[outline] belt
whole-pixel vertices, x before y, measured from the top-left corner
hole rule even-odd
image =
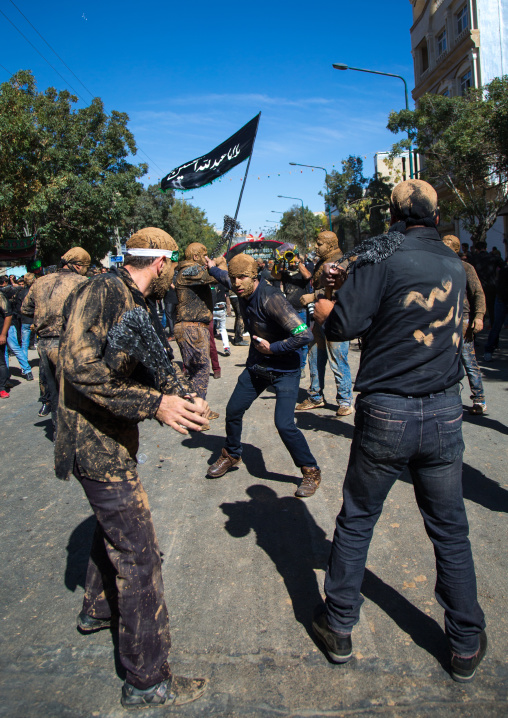
[[[182,321],[175,324],[175,327],[179,325],[180,324],[188,326],[208,326],[208,322],[202,322],[196,321],[198,322],[188,321]]]
[[[427,394],[423,395],[408,395],[404,398],[432,398],[438,396],[455,396],[460,395],[460,384],[457,383],[451,387],[440,391]]]

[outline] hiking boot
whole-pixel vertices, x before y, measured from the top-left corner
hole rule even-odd
[[[303,477],[302,481],[295,494],[296,497],[306,498],[311,496],[315,493],[321,482],[321,473],[318,467],[301,467]]]
[[[217,419],[220,415],[218,412],[210,411],[210,413],[208,417],[209,421]]]
[[[319,399],[316,401],[309,397],[295,407],[295,411],[301,411],[310,410],[326,406],[323,398]]]
[[[484,629],[479,635],[479,639],[480,643],[478,651],[472,656],[468,657],[463,657],[452,654],[451,665],[451,676],[455,681],[464,683],[471,681],[474,677],[478,666],[484,657],[487,649],[487,637],[486,632]]]
[[[349,405],[339,405],[339,406],[336,412],[336,416],[346,416],[352,414],[354,410],[353,406]]]
[[[313,631],[318,639],[324,644],[328,656],[334,663],[347,663],[352,657],[352,645],[351,634],[340,634],[331,630],[328,625],[325,606],[321,605],[316,610],[312,622]]]
[[[84,633],[91,633],[112,627],[112,625],[117,623],[112,618],[102,619],[95,618],[81,611],[77,618],[77,628]]]
[[[486,404],[483,400],[483,402],[477,401],[473,401],[473,406],[469,408],[469,414],[474,415],[481,415],[487,413],[487,409]]]
[[[121,705],[128,710],[136,710],[159,706],[182,705],[198,699],[205,692],[208,681],[207,679],[193,679],[180,676],[174,676],[169,679],[144,690],[136,688],[129,683],[125,682],[122,688]]]
[[[23,374],[22,375],[26,381],[33,381],[34,379],[32,372],[31,371]]]
[[[51,412],[51,407],[49,403],[43,403],[38,413],[38,417],[43,417],[47,416],[52,413]]]
[[[219,458],[219,459],[208,468],[207,476],[211,478],[218,478],[224,475],[229,470],[242,462],[241,457],[234,457],[230,455],[224,447]]]

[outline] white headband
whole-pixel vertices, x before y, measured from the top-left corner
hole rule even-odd
[[[166,257],[171,258],[174,253],[172,250],[161,249],[143,248],[127,248],[127,254],[131,256],[150,257]]]

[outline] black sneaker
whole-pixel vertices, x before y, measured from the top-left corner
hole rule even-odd
[[[135,710],[164,705],[180,705],[192,702],[202,696],[208,683],[208,679],[193,679],[174,675],[172,678],[157,684],[147,689],[141,690],[125,682],[122,688],[121,705],[128,710]]]
[[[451,665],[451,676],[455,681],[464,683],[471,681],[474,677],[478,666],[484,657],[487,649],[487,637],[486,632],[484,629],[479,635],[479,639],[480,643],[478,651],[471,657],[462,657],[452,654]]]
[[[332,661],[338,663],[347,663],[352,657],[352,644],[351,635],[341,635],[331,630],[328,625],[325,606],[321,605],[315,611],[312,623],[313,629],[315,634],[325,646],[327,654]]]
[[[28,381],[33,381],[34,379],[32,372],[31,371],[23,374],[24,379]]]
[[[47,416],[51,413],[51,409],[50,404],[46,403],[43,403],[38,413],[38,417],[43,417]]]
[[[116,623],[113,618],[103,619],[94,618],[83,612],[78,615],[77,622],[77,628],[84,633],[90,633],[109,628]]]

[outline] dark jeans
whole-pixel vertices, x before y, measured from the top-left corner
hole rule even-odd
[[[0,391],[5,391],[5,387],[6,383],[9,378],[9,371],[6,360],[5,353],[5,349],[6,345],[2,345],[0,348]]]
[[[76,467],[75,472],[84,490],[97,519],[97,523],[90,554],[82,609],[87,615],[102,619],[119,616],[119,650],[121,662],[127,672],[126,681],[143,690],[171,676],[168,660],[170,646],[169,619],[164,599],[160,555],[146,494],[139,480],[116,482],[93,481],[83,476]]]
[[[484,615],[477,601],[476,577],[468,534],[468,525],[462,494],[462,405],[457,386],[446,392],[423,398],[408,398],[380,393],[359,396],[356,405],[355,429],[343,491],[343,506],[337,519],[325,585],[329,626],[340,633],[349,633],[358,621],[362,598],[360,593],[368,550],[374,527],[381,513],[384,501],[391,488],[407,466],[412,477],[416,500],[435,553],[437,577],[435,589],[436,598],[445,611],[445,629],[453,652],[468,657],[477,651],[479,644],[478,634],[485,628]]]
[[[233,343],[235,344],[243,341],[244,324],[239,305],[239,299],[235,296],[230,296],[230,300],[233,311],[235,316],[234,331],[234,336]]]
[[[294,415],[299,387],[300,375],[300,369],[289,372],[272,372],[273,379],[258,376],[252,371],[245,368],[239,377],[235,388],[229,400],[226,410],[226,432],[227,436],[225,447],[229,454],[235,457],[241,456],[242,452],[241,437],[243,416],[254,401],[268,386],[273,385],[275,390],[276,400],[274,419],[277,430],[283,442],[297,467],[313,467],[317,464],[302,433],[295,423]]]
[[[215,341],[214,330],[214,325],[213,320],[209,323],[210,345],[210,362],[212,367],[212,371],[215,372],[220,371],[221,369],[218,357],[218,354]]]
[[[56,437],[57,423],[58,394],[59,390],[56,373],[56,368],[58,360],[59,344],[59,337],[50,337],[48,338],[39,338],[37,347],[40,358],[40,366],[42,370],[44,378],[44,383],[51,406],[53,429],[54,427],[54,438]]]
[[[474,341],[469,342],[463,341],[461,360],[467,375],[471,391],[471,399],[477,402],[485,402],[485,395],[482,380],[481,371],[476,358],[475,351]]]
[[[497,297],[495,298],[494,317],[485,348],[485,352],[493,353],[498,346],[499,342],[499,336],[503,326],[506,317],[508,313],[508,304]]]

